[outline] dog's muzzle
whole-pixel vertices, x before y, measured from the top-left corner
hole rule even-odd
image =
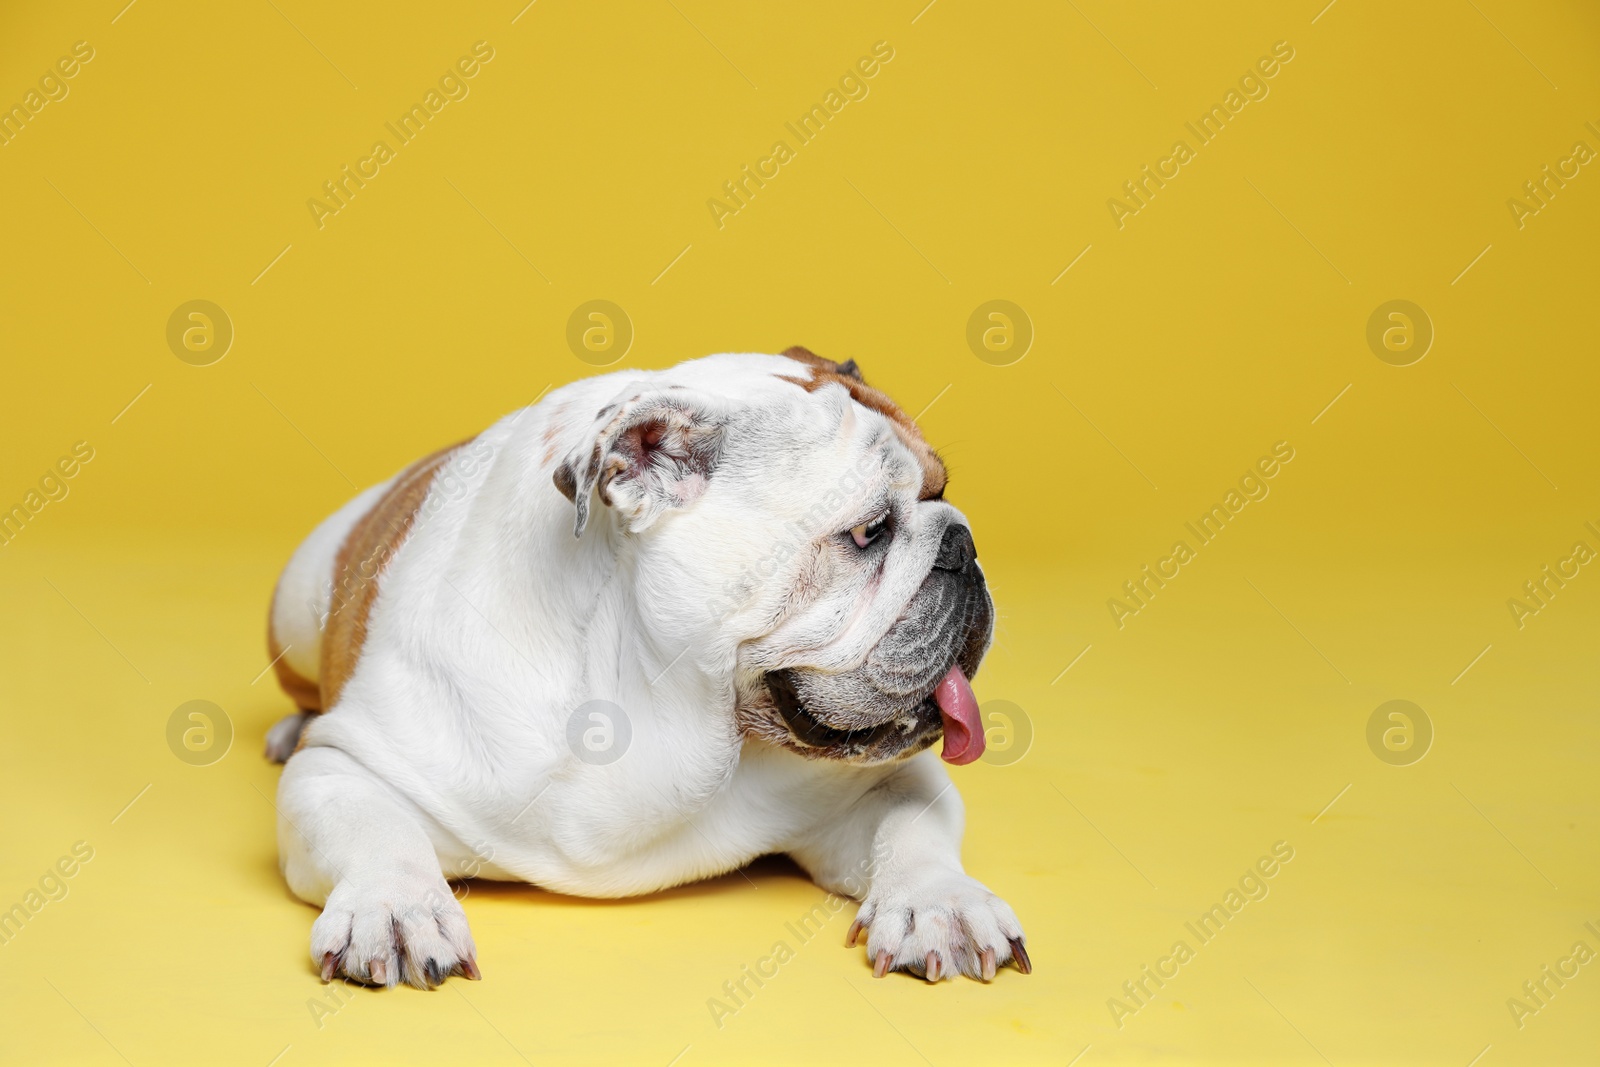
[[[803,668],[774,671],[765,677],[772,705],[787,734],[780,742],[808,756],[859,762],[879,762],[919,751],[944,734],[943,759],[958,764],[978,759],[984,748],[983,733],[969,679],[975,674],[992,634],[993,609],[968,527],[954,522],[945,529],[933,566],[900,618],[870,652],[863,664],[847,672],[828,672]]]

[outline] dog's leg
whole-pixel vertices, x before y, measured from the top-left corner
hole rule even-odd
[[[298,752],[285,766],[278,791],[280,864],[291,890],[304,900],[324,907],[311,932],[311,959],[326,982],[338,973],[362,982],[391,987],[403,979],[423,989],[437,985],[453,972],[478,979],[474,945],[465,915],[442,874],[437,855],[417,816],[398,801],[393,790],[344,753],[328,747],[311,747]]]
[[[305,726],[316,713],[303,709],[282,719],[268,730],[265,741],[265,756],[270,762],[283,764],[295,750],[301,733]]]
[[[853,946],[862,931],[867,930],[867,952],[878,978],[892,969],[922,974],[932,982],[959,972],[988,982],[1008,960],[1024,973],[1032,973],[1023,931],[1011,907],[963,870],[959,857],[964,818],[962,802],[942,765],[930,754],[924,754],[897,768],[843,813],[813,828],[791,855],[825,888],[863,900],[845,943]]]

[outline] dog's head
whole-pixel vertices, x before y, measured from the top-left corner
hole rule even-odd
[[[704,666],[732,673],[737,726],[745,733],[814,758],[873,764],[914,754],[944,734],[943,758],[965,764],[981,756],[985,743],[970,682],[991,640],[993,609],[966,519],[945,500],[946,468],[902,409],[865,382],[853,362],[837,364],[795,347],[781,356],[718,356],[683,364],[648,384],[636,383],[599,412],[590,438],[555,468],[554,484],[575,503],[578,535],[591,525],[591,494],[612,510],[611,533],[639,563],[636,604],[651,633],[678,635]]]

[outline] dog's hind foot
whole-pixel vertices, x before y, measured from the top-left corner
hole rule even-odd
[[[264,752],[267,759],[275,763],[284,763],[297,748],[300,736],[305,726],[316,713],[303,710],[285,717],[270,728],[266,735]]]

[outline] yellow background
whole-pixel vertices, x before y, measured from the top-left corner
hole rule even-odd
[[[0,1061],[94,1063],[621,1062],[648,1064],[1201,1062],[1527,1064],[1594,1062],[1600,1037],[1600,965],[1590,963],[1519,1029],[1505,1003],[1600,922],[1595,636],[1600,582],[1588,566],[1519,630],[1506,602],[1600,523],[1594,320],[1600,177],[1591,163],[1519,230],[1506,202],[1580,140],[1600,150],[1600,13],[1575,2],[1119,4],[723,4],[344,5],[105,3],[8,6],[0,21],[0,103],[14,103],[79,39],[96,55],[0,155],[0,350],[5,354],[0,503],[9,508],[80,439],[96,456],[0,555],[0,907],[18,900],[78,840],[96,855],[0,954]],[[521,887],[474,886],[466,902],[487,980],[434,991],[351,992],[318,1026],[307,940],[313,914],[279,880],[263,731],[290,707],[262,672],[264,608],[277,570],[300,537],[354,491],[591,368],[567,351],[567,315],[596,297],[625,307],[637,334],[622,366],[661,367],[708,352],[804,345],[861,367],[914,414],[948,459],[1000,609],[998,637],[976,689],[1024,709],[1035,739],[1021,761],[954,770],[969,809],[965,862],[1024,918],[1036,972],[981,984],[872,978],[863,951],[842,948],[848,909],[719,1030],[705,1004],[823,895],[783,863],[645,900],[589,904]],[[320,231],[305,204],[480,39],[496,52],[469,87]],[[1280,439],[1296,459],[1124,629],[1105,604]],[[870,86],[721,230],[705,205],[881,39],[895,49]],[[1296,54],[1211,144],[1119,231],[1105,205],[1280,40]],[[1107,1004],[1280,839],[1296,858],[1142,1010],[1116,1027]],[[237,731],[230,753],[210,767],[180,763],[164,740],[172,709],[195,698],[220,704]],[[1367,317],[1391,298],[1425,308],[1437,337],[1419,364],[1388,366],[1366,346]],[[168,315],[193,298],[224,307],[237,337],[215,366],[180,363],[165,342]],[[1391,698],[1421,705],[1437,735],[1420,763],[1388,766],[1366,746],[1367,717]],[[991,367],[966,346],[967,317],[991,298],[1025,308],[1036,338],[1020,363]]]

